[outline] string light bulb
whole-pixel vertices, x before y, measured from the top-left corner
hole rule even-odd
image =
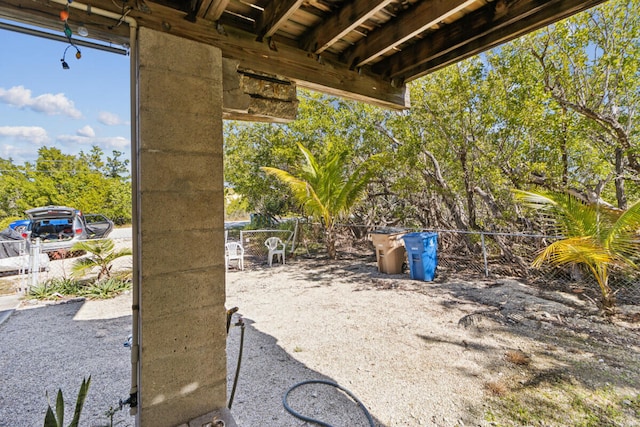
[[[72,41],[72,37],[73,33],[68,23],[69,13],[69,5],[74,0],[67,0],[68,4],[66,6],[64,10],[60,11],[59,15],[61,20],[64,22],[64,33],[67,38],[70,44],[65,48],[61,61],[62,68],[66,70],[70,68],[68,64],[65,59],[67,51],[69,47],[73,47],[77,50],[75,56],[78,60],[81,59],[81,52],[78,48]],[[88,31],[84,24],[80,24],[78,27],[78,34],[84,37],[88,35]]]
[[[66,70],[70,68],[68,64],[65,59],[67,50],[71,47],[75,47],[76,51],[75,57],[78,59],[81,59],[81,51],[72,43],[66,47],[61,60],[62,66],[62,68]]]

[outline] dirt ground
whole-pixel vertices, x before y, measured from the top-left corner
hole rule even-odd
[[[592,303],[570,293],[539,290],[510,279],[468,282],[453,280],[426,282],[411,280],[408,274],[392,275],[378,273],[375,261],[298,259],[287,264],[242,271],[231,270],[227,275],[228,308],[237,306],[246,325],[245,348],[232,412],[241,426],[283,426],[310,425],[295,419],[283,409],[282,397],[287,390],[300,382],[318,379],[335,382],[352,392],[368,409],[377,426],[543,425],[548,426],[640,426],[640,328],[638,307],[621,307],[624,314],[609,320],[600,316]],[[327,385],[304,385],[289,393],[290,406],[299,413],[338,426],[369,425],[357,405]],[[229,356],[230,390],[237,360],[238,327],[230,331]]]
[[[408,274],[389,275],[378,272],[374,257],[334,260],[300,257],[269,268],[265,262],[240,271],[233,268],[227,273],[227,308],[238,307],[232,323],[244,320],[244,343],[236,390],[234,384],[242,327],[231,327],[228,340],[228,389],[233,394],[232,411],[239,427],[314,425],[293,417],[284,407],[283,398],[288,391],[287,405],[301,414],[333,425],[354,427],[370,425],[361,408],[337,388],[323,384],[296,385],[309,380],[333,381],[359,398],[376,426],[640,426],[640,307],[634,306],[621,307],[621,315],[608,319],[601,317],[593,303],[576,294],[534,288],[512,279],[469,281],[436,277],[433,282],[411,280]],[[104,331],[104,335],[122,337],[122,324],[115,331]],[[124,297],[123,308],[131,302]]]

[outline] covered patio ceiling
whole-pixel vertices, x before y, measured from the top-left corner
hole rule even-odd
[[[139,25],[216,46],[222,50],[223,57],[237,61],[239,68],[277,76],[295,82],[298,86],[398,109],[409,107],[405,83],[465,58],[472,56],[529,32],[599,4],[605,0],[268,0],[75,0],[69,3],[71,11],[68,22],[74,32],[81,23],[88,28],[91,38],[112,44],[126,46],[129,42],[128,25],[116,17],[132,19]],[[0,17],[62,32],[64,28],[59,16],[68,0],[1,0]]]

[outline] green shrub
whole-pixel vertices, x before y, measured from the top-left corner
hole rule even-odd
[[[52,278],[31,288],[28,294],[28,298],[42,300],[51,300],[59,298],[63,296],[74,296],[79,294],[83,285],[79,281],[67,278]]]
[[[131,290],[132,286],[130,281],[117,278],[111,278],[94,282],[82,288],[80,295],[93,299],[107,299],[112,298],[126,291]]]
[[[112,298],[126,291],[131,290],[132,286],[129,275],[124,274],[119,276],[92,282],[80,281],[67,278],[56,278],[50,279],[30,289],[28,297],[32,299],[43,300],[53,300],[65,297],[85,297],[91,299],[105,299]]]

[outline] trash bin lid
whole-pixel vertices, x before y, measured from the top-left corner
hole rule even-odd
[[[437,233],[433,232],[412,232],[414,233],[409,233],[402,236],[403,241],[406,248],[408,252],[413,251],[422,251],[428,247],[429,243],[437,243]]]

